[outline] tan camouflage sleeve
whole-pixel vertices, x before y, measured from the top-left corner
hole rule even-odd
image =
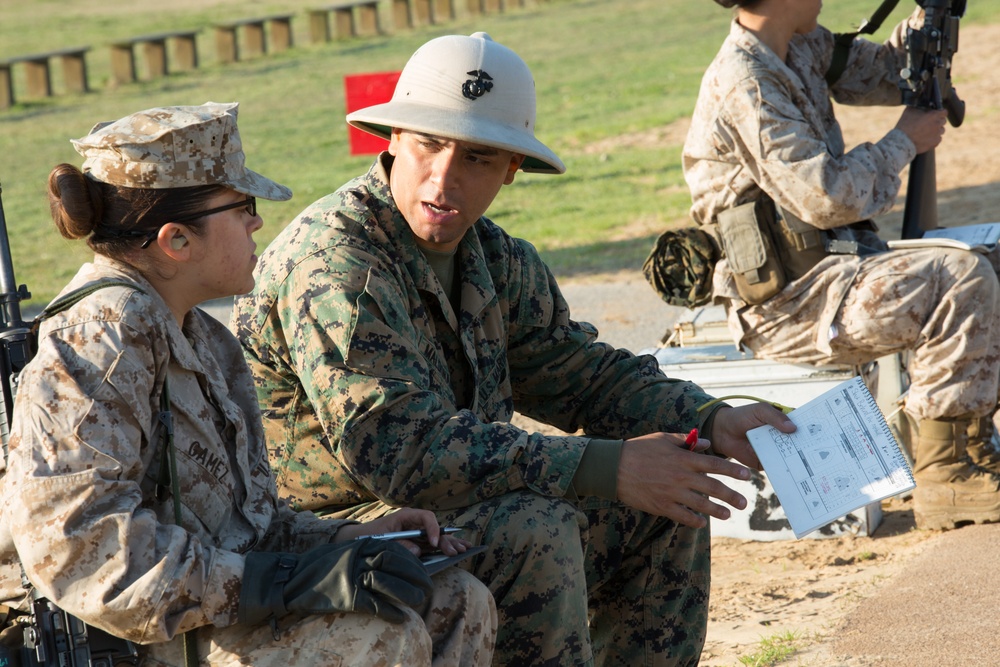
[[[878,142],[860,144],[844,154],[833,153],[822,128],[816,124],[815,109],[805,109],[780,80],[765,73],[757,81],[746,80],[744,87],[718,102],[725,107],[719,120],[728,126],[734,139],[736,153],[742,153],[741,162],[760,171],[756,177],[760,187],[783,207],[813,226],[829,229],[877,216],[893,207],[901,183],[900,172],[914,158],[915,150],[912,143],[901,131],[893,129]]]
[[[849,105],[882,106],[897,106],[902,104],[902,96],[898,83],[900,70],[906,65],[906,55],[903,41],[907,27],[919,28],[923,21],[923,9],[917,6],[912,14],[895,26],[889,38],[883,44],[859,37],[854,40],[844,72],[829,91],[838,103]],[[821,30],[811,35],[813,49],[817,51],[824,65],[828,63],[833,49],[833,38],[827,30]]]

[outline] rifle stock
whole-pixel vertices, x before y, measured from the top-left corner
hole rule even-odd
[[[901,238],[906,239],[920,238],[925,231],[938,227],[938,216],[936,192],[936,166],[935,153],[933,149],[922,154],[917,155],[911,163],[909,169]]]

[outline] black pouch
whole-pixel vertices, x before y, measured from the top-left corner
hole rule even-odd
[[[775,222],[773,205],[769,199],[763,199],[738,206],[719,213],[717,219],[723,247],[733,273],[737,291],[745,302],[752,305],[760,305],[782,290],[788,281],[780,261],[772,234]]]

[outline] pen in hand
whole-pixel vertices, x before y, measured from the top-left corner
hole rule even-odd
[[[364,535],[354,538],[358,540],[370,538],[372,539],[387,540],[410,539],[427,538],[427,532],[424,528],[417,530],[410,530],[390,532],[370,535]],[[452,527],[442,527],[440,533],[442,535],[447,535],[459,532],[462,528]]]

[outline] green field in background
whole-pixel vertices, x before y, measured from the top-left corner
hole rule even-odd
[[[371,156],[349,156],[342,77],[349,74],[399,70],[418,45],[437,35],[483,30],[519,53],[533,69],[538,97],[536,134],[563,158],[569,170],[565,176],[519,174],[514,184],[502,190],[488,215],[513,234],[531,240],[560,277],[640,267],[659,230],[685,222],[689,198],[680,167],[681,136],[657,133],[692,111],[701,75],[727,32],[730,13],[709,0],[528,0],[525,8],[475,18],[464,9],[448,24],[393,30],[388,5],[381,8],[387,35],[320,44],[309,44],[306,11],[321,3],[231,0],[179,0],[169,3],[115,0],[0,0],[0,58],[86,44],[92,47],[88,60],[91,93],[25,101],[21,75],[15,76],[19,104],[0,113],[0,180],[17,280],[28,285],[37,302],[51,298],[90,255],[84,243],[62,240],[52,225],[45,196],[45,179],[55,163],[81,163],[68,140],[85,135],[93,124],[152,106],[240,101],[240,126],[250,167],[294,189],[292,201],[259,205],[266,226],[256,237],[263,247],[304,207],[368,168]],[[137,35],[180,29],[202,29],[198,42],[201,65],[196,71],[116,87],[110,86],[109,42]],[[213,22],[292,12],[295,48],[226,66],[215,62]],[[826,3],[822,22],[835,30],[849,30],[877,7],[876,0],[841,0]],[[1000,2],[971,3],[964,23],[1000,21]],[[880,39],[915,5],[903,1],[876,36]],[[956,57],[955,81],[961,83],[960,62]],[[54,83],[59,90],[58,67],[54,67]]]

